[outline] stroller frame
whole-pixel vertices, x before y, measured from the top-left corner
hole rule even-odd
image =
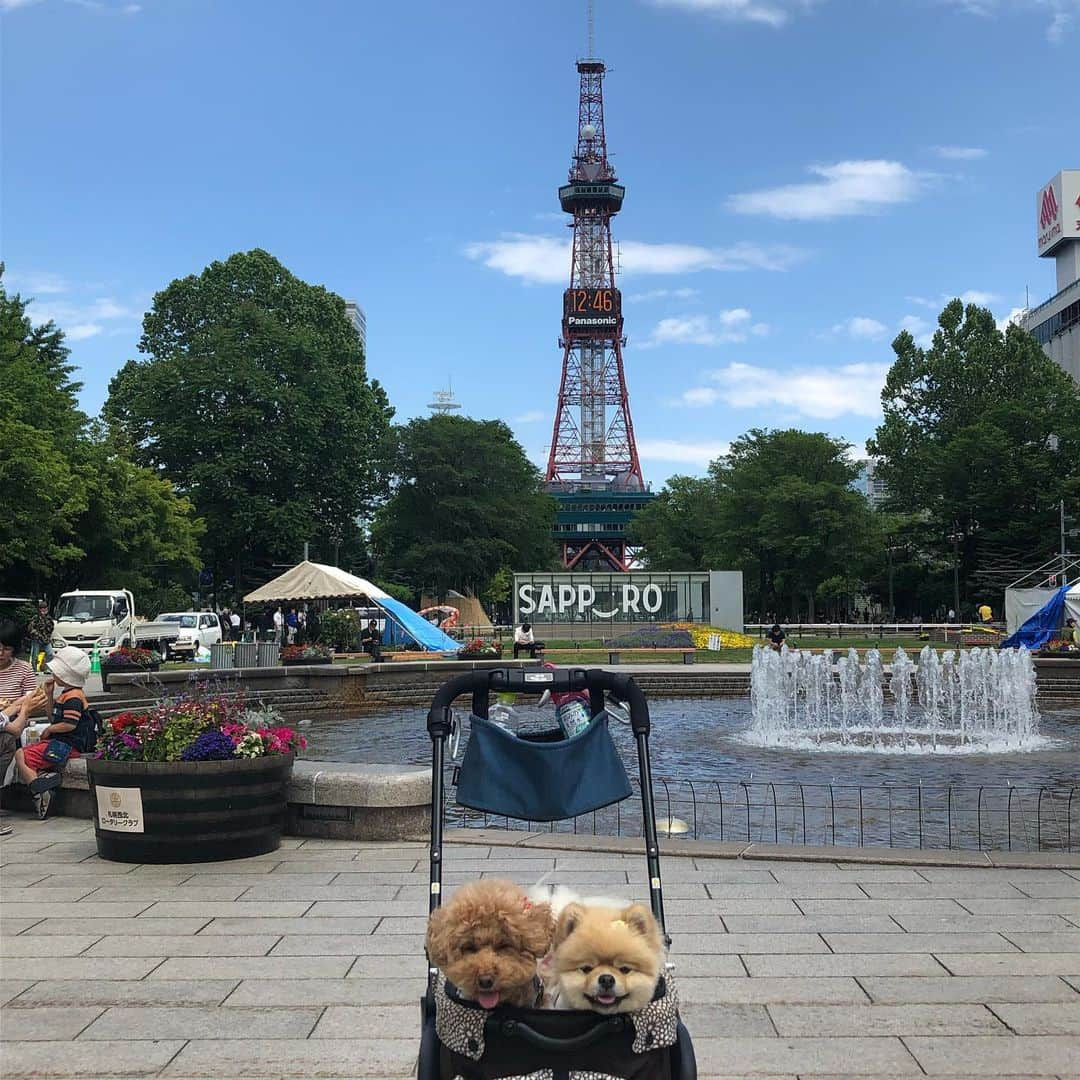
[[[632,677],[602,669],[571,668],[539,671],[501,668],[473,670],[450,679],[437,690],[427,717],[427,729],[432,742],[432,795],[429,858],[429,914],[441,906],[446,791],[444,781],[445,747],[455,725],[451,706],[460,695],[471,694],[471,714],[486,720],[492,693],[542,694],[546,690],[556,693],[583,691],[589,694],[591,717],[603,712],[607,695],[628,708],[638,761],[645,853],[649,879],[650,905],[668,947],[671,941],[666,928],[648,738],[651,728],[647,699]],[[534,1047],[552,1054],[554,1077],[566,1076],[570,1070],[564,1056],[605,1038],[611,1030],[613,1017],[597,1014],[592,1031],[578,1032],[563,1039],[539,1032],[519,1020],[501,1024],[504,1032],[516,1027],[516,1035]],[[417,1080],[440,1080],[439,1041],[435,1032],[436,992],[439,971],[428,962],[428,989],[421,1001],[421,1044]],[[676,1043],[670,1047],[670,1080],[696,1080],[696,1060],[688,1032],[679,1020]]]

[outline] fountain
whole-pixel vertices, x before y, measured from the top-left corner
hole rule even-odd
[[[893,703],[886,708],[884,695],[885,673],[878,650],[869,650],[863,664],[854,648],[834,662],[832,649],[818,655],[784,646],[780,652],[761,646],[754,647],[751,680],[752,725],[745,738],[756,745],[808,749],[919,753],[983,753],[1033,749],[1041,745],[1034,664],[1026,649],[947,651],[941,656],[929,646],[923,647],[916,665],[902,647],[896,649],[887,680]]]

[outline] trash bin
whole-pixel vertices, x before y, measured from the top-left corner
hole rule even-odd
[[[260,642],[257,646],[258,653],[257,662],[257,667],[273,667],[279,665],[280,647],[277,642]]]
[[[243,642],[235,644],[234,655],[234,666],[237,668],[250,668],[256,666],[258,657],[257,653],[258,647],[256,643],[252,642]]]
[[[234,660],[232,644],[220,643],[215,643],[210,646],[210,660],[211,668],[216,670],[232,668]]]

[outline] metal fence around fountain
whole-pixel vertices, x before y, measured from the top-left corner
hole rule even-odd
[[[878,785],[874,786],[775,783],[749,779],[743,782],[653,777],[659,828],[664,834],[702,840],[812,846],[879,847],[938,850],[1080,851],[1080,787]],[[640,836],[640,800],[630,800],[566,822],[539,823],[494,816],[455,807],[452,817],[460,826],[590,834],[600,836]],[[447,787],[456,787],[456,768],[448,768]],[[637,796],[637,780],[631,780]]]

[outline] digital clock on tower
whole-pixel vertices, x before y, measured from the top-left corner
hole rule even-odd
[[[568,329],[572,330],[609,329],[617,329],[621,318],[621,293],[617,288],[602,287],[598,288],[578,288],[566,290],[564,294],[564,320]]]

